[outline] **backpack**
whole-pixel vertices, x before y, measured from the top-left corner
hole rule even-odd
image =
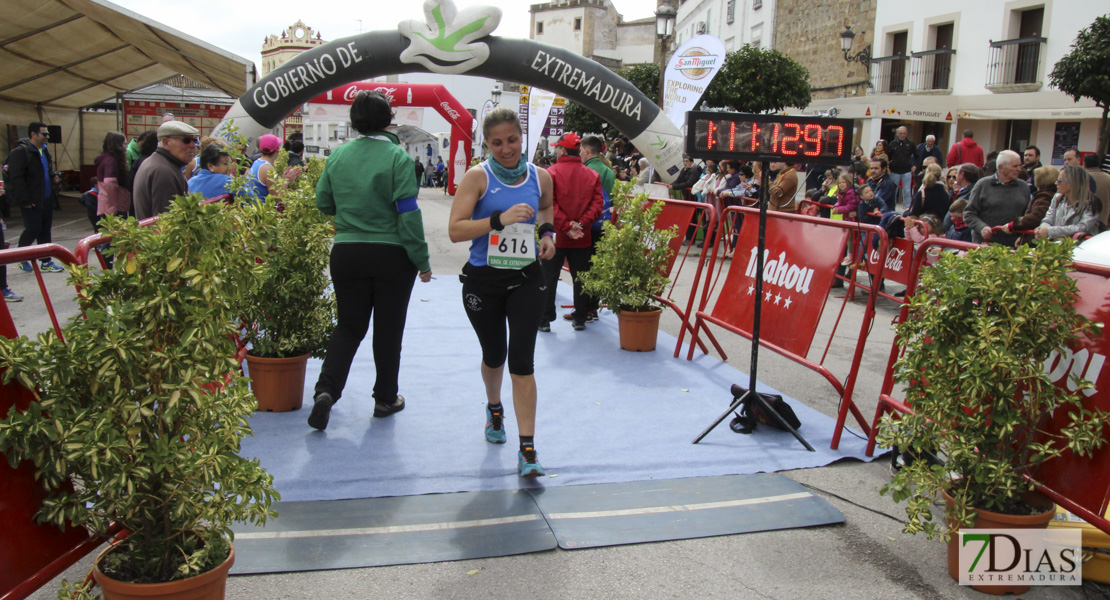
[[[762,403],[756,402],[745,402],[740,412],[730,421],[730,427],[735,433],[748,434],[754,431],[760,422],[780,430],[788,431],[775,417],[767,412]],[[800,428],[802,424],[792,409],[784,400],[781,395],[758,393],[761,398],[768,404],[775,413],[792,428],[796,430]]]

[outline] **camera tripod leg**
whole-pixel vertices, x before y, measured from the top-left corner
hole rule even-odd
[[[742,404],[744,403],[748,395],[753,392],[745,391],[745,393],[738,397],[734,397],[734,401],[727,410],[723,413],[707,428],[692,441],[692,444],[697,444],[726,418]]]

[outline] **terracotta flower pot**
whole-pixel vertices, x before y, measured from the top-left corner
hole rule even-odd
[[[975,509],[976,517],[972,528],[979,529],[1045,529],[1055,516],[1055,504],[1037,492],[1028,492],[1022,496],[1023,502],[1030,506],[1046,506],[1045,512],[1029,515],[1013,515],[995,512],[984,509]],[[959,541],[957,532],[950,536],[947,548],[947,559],[949,575],[959,582]],[[1021,594],[1030,589],[1031,585],[973,585],[971,589],[992,595]],[[953,506],[953,498],[942,490],[946,512]]]
[[[101,589],[104,600],[223,600],[225,596],[225,587],[230,569],[234,563],[235,553],[233,546],[225,561],[213,569],[190,578],[164,583],[132,583],[115,580],[103,573],[98,567],[102,558],[114,548],[110,547],[100,554],[94,566],[93,577]]]
[[[625,350],[637,352],[654,351],[656,347],[656,342],[661,314],[662,310],[657,308],[647,311],[638,312],[636,311],[622,310],[617,314],[618,318],[620,347]]]
[[[281,412],[299,410],[302,405],[307,360],[311,354],[287,358],[266,358],[254,356],[248,353],[246,357],[251,386],[258,402],[258,411]]]

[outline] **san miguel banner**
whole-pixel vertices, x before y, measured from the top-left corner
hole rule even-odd
[[[664,111],[676,128],[681,128],[685,123],[687,111],[693,110],[724,62],[726,51],[722,40],[710,35],[698,35],[685,43],[675,51],[668,64],[665,74],[664,101]]]
[[[757,269],[758,217],[745,215],[729,271],[710,315],[745,332],[752,332],[755,302],[762,302],[760,341],[768,342],[799,356],[806,356],[817,328],[848,234],[848,230],[797,221],[777,218],[768,214],[764,263],[763,298],[755,298],[755,277]]]
[[[424,0],[425,22],[410,20],[399,23],[397,30],[373,32],[342,38],[301,53],[266,76],[236,101],[217,130],[225,132],[231,123],[253,141],[267,133],[302,104],[319,95],[349,83],[386,75],[414,72],[473,75],[536,86],[576,102],[594,112],[625,134],[652,164],[665,182],[673,181],[680,170],[684,145],[681,133],[664,113],[632,84],[600,64],[567,50],[529,40],[501,38],[490,35],[501,21],[501,10],[491,6],[476,6],[458,10],[452,0]]]

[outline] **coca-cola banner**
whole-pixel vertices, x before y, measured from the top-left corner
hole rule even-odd
[[[1045,484],[1098,515],[1104,514],[1110,489],[1110,445],[1105,445],[1091,457],[1081,457],[1068,452],[1043,466],[1038,476]],[[1103,330],[1102,335],[1085,339],[1074,349],[1063,349],[1050,355],[1044,367],[1050,379],[1060,386],[1065,386],[1071,391],[1078,390],[1072,375],[1094,382],[1094,388],[1082,390],[1085,408],[1110,411],[1110,368],[1106,368],[1107,356],[1110,356],[1110,334]],[[1094,321],[1105,324],[1110,322],[1110,268],[1081,266],[1081,271],[1072,273],[1078,284],[1079,290],[1076,307],[1079,312]],[[1061,410],[1055,412],[1047,430],[1049,434],[1058,432],[1068,425],[1068,413]]]
[[[492,6],[469,6],[460,10],[452,0],[424,0],[425,21],[409,20],[399,23],[396,30],[371,32],[343,38],[305,51],[274,70],[239,98],[216,130],[224,131],[232,120],[240,133],[256,140],[313,97],[352,82],[387,75],[415,72],[473,75],[534,85],[576,102],[594,112],[626,135],[667,183],[674,180],[680,170],[684,145],[680,132],[657,105],[626,80],[599,63],[565,49],[528,40],[501,38],[490,35],[500,23],[502,10]]]
[[[884,279],[904,285],[908,285],[914,249],[914,243],[904,238],[890,238],[885,261],[881,260],[880,251],[870,242],[874,239],[873,235],[868,237],[867,270],[871,275],[878,275],[881,268],[883,270],[882,275]]]
[[[472,132],[474,128],[474,119],[464,106],[441,84],[418,84],[359,82],[342,86],[319,95],[309,101],[309,106],[324,104],[350,105],[359,91],[378,91],[387,96],[392,107],[419,106],[433,107],[451,125],[450,146],[449,150],[447,192],[453,195],[457,186],[470,163],[472,152]]]
[[[763,292],[762,298],[755,297],[755,277],[757,270],[758,219],[750,215],[744,219],[729,271],[712,311],[712,316],[746,332],[752,332],[754,302],[762,301],[760,337],[762,341],[771,343],[799,356],[806,356],[817,328],[848,234],[848,230],[812,223],[782,219],[769,214],[767,219]]]

